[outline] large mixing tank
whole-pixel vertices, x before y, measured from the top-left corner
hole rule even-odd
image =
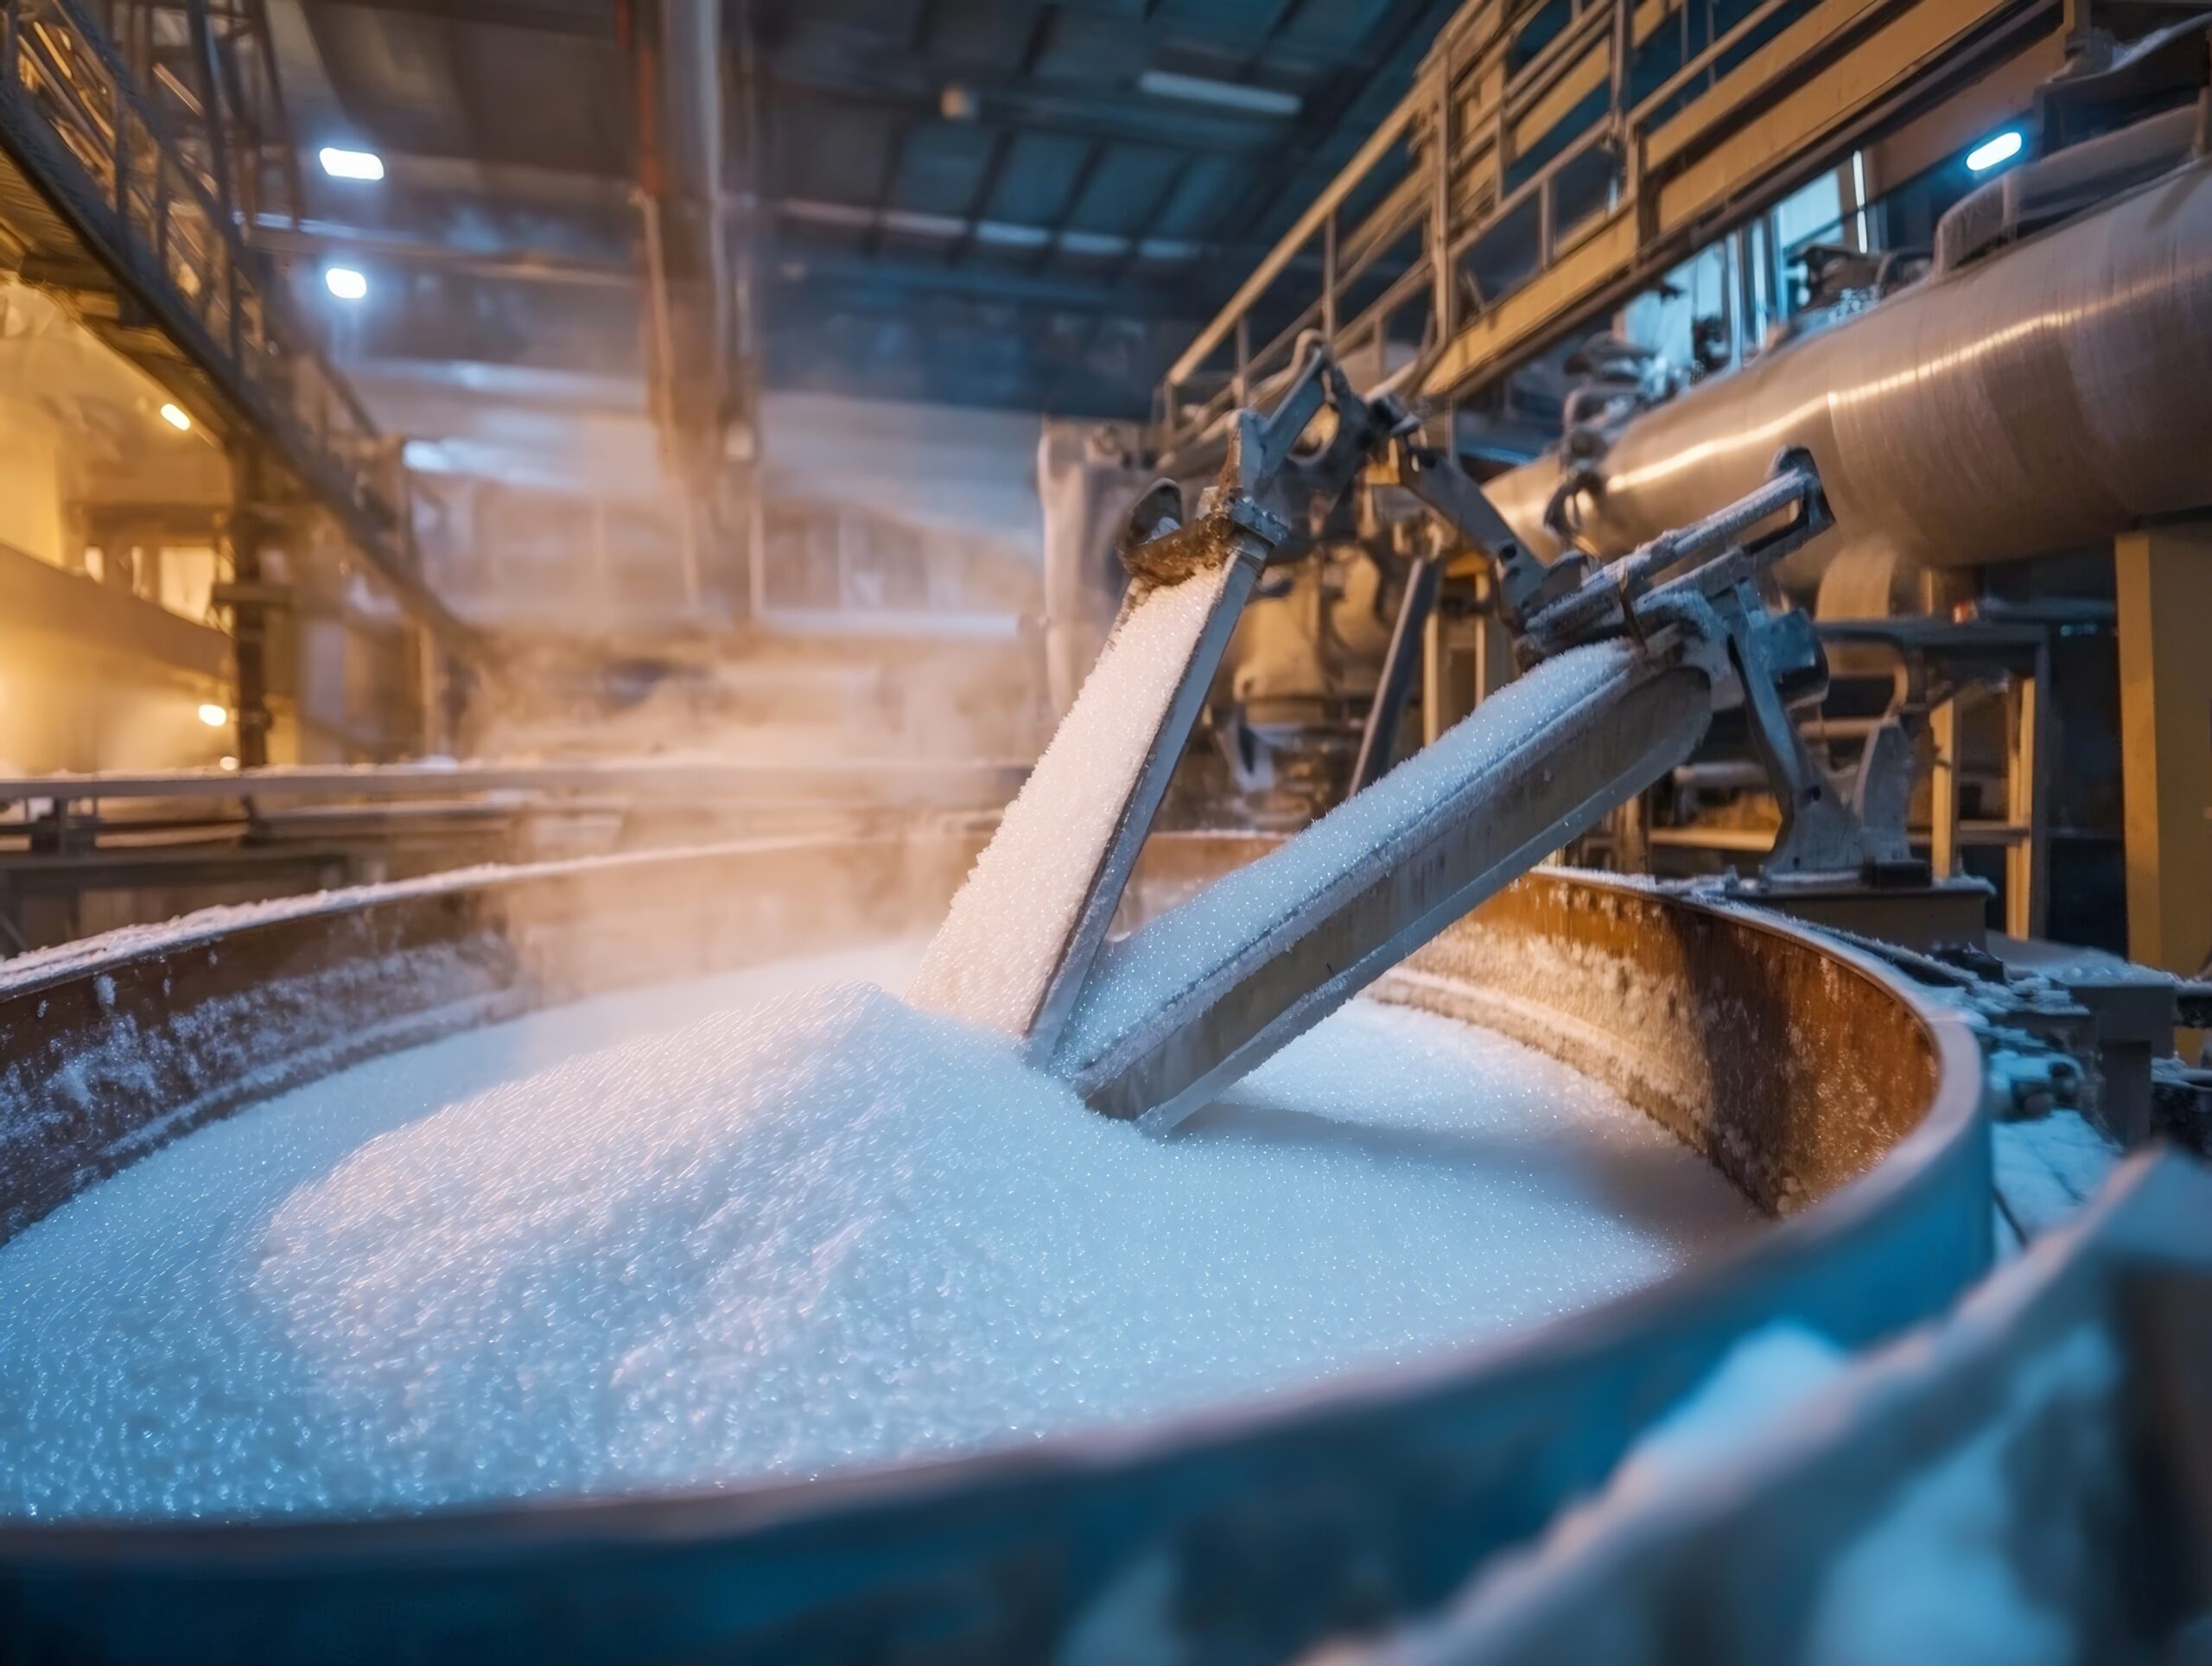
[[[1758,486],[1785,445],[1811,450],[1845,537],[1930,567],[1974,564],[2094,545],[2145,519],[2212,504],[2212,162],[2196,161],[2052,228],[1931,276],[1866,310],[1782,347],[1628,422],[1564,508],[1589,549],[1611,557],[1713,512]],[[1561,543],[1544,516],[1562,480],[1559,457],[1550,454],[1484,486],[1517,534],[1548,559]],[[2094,183],[2094,165],[2126,165],[2177,136],[2183,156],[2194,138],[2191,111],[2033,164],[2074,187]]]
[[[455,1509],[410,1517],[271,1524],[10,1526],[0,1531],[0,1634],[10,1659],[170,1661],[188,1637],[194,1654],[252,1659],[1082,1658],[1086,1635],[1172,1622],[1188,1660],[1276,1659],[1437,1603],[1486,1555],[1523,1539],[1606,1475],[1637,1430],[1701,1379],[1736,1338],[1784,1315],[1855,1345],[1939,1311],[1985,1269],[1993,1249],[1988,1141],[1979,1049],[1966,1021],[1873,961],[1792,923],[1590,875],[1538,873],[1471,916],[1388,980],[1381,995],[1501,1028],[1603,1080],[1712,1160],[1780,1223],[1742,1250],[1580,1316],[1423,1362],[1116,1432],[1054,1437],[1013,1450],[684,1494]],[[365,1055],[599,990],[697,975],[915,928],[938,914],[973,846],[889,841],[777,843],[446,877],[215,919],[200,930],[92,944],[0,982],[0,1232],[12,1232],[191,1127]],[[1259,848],[1253,839],[1155,839],[1137,898],[1160,906]]]

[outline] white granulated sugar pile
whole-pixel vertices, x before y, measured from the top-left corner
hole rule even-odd
[[[907,995],[914,1005],[1009,1035],[1024,1034],[1054,969],[1058,951],[1086,900],[1100,861],[1209,617],[1221,596],[1230,569],[1224,565],[1147,596],[1122,620],[1033,773],[957,895]]]
[[[1414,1011],[1356,1002],[1165,1142],[1094,1115],[991,1038],[849,981],[518,1071],[603,1037],[614,1021],[570,1008],[374,1063],[208,1128],[107,1180],[0,1250],[0,1513],[14,1517],[220,1516],[408,1509],[505,1497],[703,1485],[996,1445],[1282,1389],[1348,1366],[1380,1366],[1621,1294],[1756,1227],[1754,1213],[1711,1169],[1588,1080],[1500,1038]],[[661,1007],[715,1005],[700,989],[625,998],[627,1024]],[[852,957],[785,968],[779,986],[861,970]]]

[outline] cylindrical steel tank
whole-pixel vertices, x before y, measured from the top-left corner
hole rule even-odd
[[[15,1660],[173,1661],[183,1638],[197,1657],[383,1662],[397,1659],[1065,1659],[1093,1625],[1171,1616],[1187,1660],[1281,1658],[1438,1602],[1485,1555],[1525,1538],[1605,1474],[1642,1426],[1692,1387],[1745,1332],[1785,1315],[1854,1345],[1940,1311],[1992,1256],[1988,1135],[1979,1048],[1965,1020],[1872,959],[1789,922],[1597,877],[1541,872],[1501,895],[1395,973],[1380,993],[1503,1028],[1604,1080],[1711,1159],[1781,1221],[1744,1250],[1567,1320],[1388,1370],[1109,1433],[1053,1437],[1014,1450],[671,1496],[527,1502],[375,1519],[204,1525],[10,1524],[0,1529],[0,1652]],[[974,851],[970,843],[886,840],[761,843],[377,887],[177,933],[96,944],[0,981],[0,1230],[8,1234],[191,1127],[365,1055],[601,989],[678,978],[912,928],[936,915]],[[1155,838],[1136,899],[1159,906],[1257,849],[1253,839]]]
[[[1783,446],[1808,447],[1818,462],[1840,529],[1823,545],[1874,544],[1925,567],[1975,564],[2094,544],[2149,517],[2199,509],[2212,499],[2212,163],[2200,160],[2120,194],[2117,200],[1904,289],[1865,311],[1787,344],[1628,422],[1596,467],[1597,489],[1575,493],[1566,506],[1589,547],[1609,557],[1714,511],[1756,486]],[[1550,455],[1487,483],[1485,489],[1522,538],[1548,558],[1561,542],[1543,519],[1562,477],[1557,455]]]

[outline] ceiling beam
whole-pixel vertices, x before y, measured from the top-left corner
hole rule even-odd
[[[759,64],[762,81],[773,92],[883,105],[933,118],[941,111],[948,82],[956,82],[976,99],[978,120],[1008,130],[1049,130],[1090,137],[1247,156],[1275,154],[1295,124],[1293,118],[1229,108],[1216,109],[1123,87],[1027,75],[970,76],[931,65],[919,52],[848,48],[834,54],[785,48],[763,50]],[[613,44],[614,9],[611,4],[545,3],[543,0],[315,0],[316,3],[494,28],[524,29]]]
[[[831,284],[845,307],[871,289],[880,290],[887,310],[894,302],[910,307],[915,296],[936,294],[986,303],[995,302],[1063,311],[1198,321],[1202,308],[1179,287],[1138,281],[1116,283],[1054,277],[970,261],[950,267],[939,260],[910,259],[787,245],[780,251],[769,277],[785,294],[801,294]]]
[[[875,291],[884,308],[912,304],[916,297],[935,295],[968,301],[1084,314],[1200,321],[1202,310],[1181,287],[1130,275],[1127,255],[1096,280],[1054,277],[971,259],[956,263],[814,247],[796,240],[782,248],[768,277],[779,292],[823,284],[833,285],[842,306],[869,309],[869,291]],[[499,283],[589,289],[634,296],[642,286],[635,266],[522,250],[470,250],[369,228],[311,220],[295,227],[288,221],[264,222],[251,229],[251,245],[281,260],[319,262],[336,257]],[[785,204],[803,225],[807,209],[833,208],[832,205]],[[948,248],[957,242],[957,223],[940,230]],[[845,225],[849,216],[837,210],[830,223]]]
[[[315,0],[315,3],[357,10],[396,12],[447,22],[554,34],[613,43],[616,38],[614,5],[575,0],[567,4],[538,0]]]
[[[1229,108],[1215,109],[1124,87],[1029,76],[976,77],[938,69],[916,59],[859,53],[831,60],[788,53],[765,56],[761,73],[772,93],[888,106],[919,116],[939,117],[948,85],[956,85],[973,98],[976,120],[988,126],[1247,157],[1279,152],[1296,118]]]
[[[472,249],[407,234],[310,219],[295,225],[283,217],[264,214],[248,230],[251,245],[283,259],[316,259],[333,255],[369,258],[392,264],[514,282],[572,284],[606,288],[634,288],[639,281],[639,270],[630,264],[525,249]]]

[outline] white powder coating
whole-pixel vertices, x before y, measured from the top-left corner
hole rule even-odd
[[[652,1014],[668,1020],[820,976],[887,970],[848,956],[550,1013],[375,1062],[204,1129],[103,1183],[0,1250],[0,1514],[169,1517],[394,1510],[528,1495],[705,1485],[1004,1444],[1274,1390],[1350,1366],[1378,1367],[1622,1294],[1758,1226],[1751,1207],[1686,1149],[1591,1082],[1503,1039],[1414,1011],[1355,1003],[1165,1142],[1094,1115],[991,1038],[851,982],[639,1037],[524,1073]]]
[[[2082,1635],[2081,1606],[2100,1561],[2085,1537],[2085,1523],[2099,1520],[2096,1507],[2050,1510],[2053,1470],[2117,1478],[2124,1466],[2112,1407],[2121,1366],[2102,1331],[2085,1326],[2016,1363],[1984,1428],[1918,1473],[1894,1497],[1885,1516],[1829,1564],[1803,1655],[1808,1666],[1852,1666],[1868,1662],[1942,1661],[1961,1666],[2056,1666],[2101,1656],[2113,1640]]]
[[[1270,954],[1334,887],[1416,836],[1440,805],[1501,765],[1578,705],[1599,693],[1628,669],[1636,650],[1623,641],[1580,647],[1543,663],[1491,696],[1472,714],[1287,843],[1255,862],[1230,872],[1205,890],[1104,951],[1061,1040],[1057,1059],[1078,1066],[1141,1045],[1147,1023],[1175,1000]]]
[[[1225,564],[1147,596],[1121,620],[1032,774],[967,878],[907,995],[912,1003],[1014,1038],[1025,1034],[1054,972],[1062,946],[1081,912],[1126,804],[1232,569]]]
[[[2122,1159],[2120,1151],[2076,1110],[2054,1110],[2038,1120],[1994,1122],[1992,1129],[1993,1177],[2000,1206],[2013,1225],[2030,1238],[2065,1222],[2108,1177]]]
[[[0,963],[0,993],[108,963],[213,943],[244,928],[321,914],[353,912],[376,904],[474,890],[508,881],[615,872],[628,868],[649,868],[682,856],[702,856],[804,843],[804,840],[767,837],[655,848],[518,866],[481,863],[397,881],[232,904],[214,905],[161,922],[120,926],[94,936],[14,955]]]

